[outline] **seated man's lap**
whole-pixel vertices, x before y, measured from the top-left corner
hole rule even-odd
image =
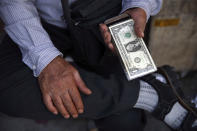
[[[42,100],[42,95],[39,86],[37,78],[34,77],[32,72],[21,60],[21,54],[18,48],[9,38],[5,38],[2,44],[0,44],[0,98],[0,112],[13,116],[19,117],[23,117],[35,119],[50,119],[63,118],[59,115],[54,115],[47,110]],[[86,96],[82,94],[82,98],[84,102],[85,108],[85,113],[79,116],[94,119],[98,119],[112,115],[117,112],[121,112],[127,110],[129,110],[136,101],[139,89],[139,85],[138,81],[127,82],[126,78],[122,76],[112,75],[108,78],[105,78],[91,72],[89,72],[75,65],[81,75],[82,79],[84,80],[87,85],[93,92],[92,96]]]

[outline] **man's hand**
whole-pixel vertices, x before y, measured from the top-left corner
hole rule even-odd
[[[128,9],[128,10],[123,13],[125,13],[129,14],[134,21],[135,22],[134,27],[136,34],[139,37],[144,37],[144,32],[146,24],[146,18],[147,18],[146,14],[144,10],[140,8],[131,8],[133,9]],[[111,35],[106,25],[104,24],[100,24],[100,30],[102,35],[104,39],[104,41],[107,45],[113,52],[115,51],[113,46],[111,42]]]
[[[43,97],[44,102],[49,111],[50,111],[55,114],[58,114],[59,111],[65,118],[69,118],[71,114],[73,118],[77,118],[79,113],[83,113],[84,109],[83,103],[80,95],[79,90],[85,94],[90,96],[91,92],[86,86],[80,77],[79,73],[78,72],[74,67],[59,56],[58,56],[43,70],[39,76],[39,81],[40,87]]]

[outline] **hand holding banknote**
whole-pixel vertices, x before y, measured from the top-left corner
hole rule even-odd
[[[110,49],[116,53],[122,65],[122,67],[125,73],[127,78],[129,81],[146,75],[155,72],[157,69],[155,64],[142,38],[143,36],[144,38],[144,30],[146,23],[146,15],[143,9],[138,8],[134,8],[126,11],[122,14],[112,18],[108,19],[104,22],[106,25],[102,24],[100,25],[102,34],[105,42],[109,47]]]
[[[135,23],[134,28],[137,36],[140,37],[144,37],[144,31],[146,24],[146,18],[147,18],[146,14],[144,10],[140,8],[131,8],[133,9],[129,9],[124,12],[125,13],[129,14],[131,16]],[[100,24],[100,30],[102,35],[104,39],[104,41],[110,49],[114,52],[115,52],[113,45],[111,41],[111,35],[109,31],[107,26],[104,24]]]

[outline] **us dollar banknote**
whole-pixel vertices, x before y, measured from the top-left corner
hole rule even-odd
[[[128,80],[132,80],[136,78],[141,77],[148,74],[155,72],[157,69],[157,68],[145,44],[142,38],[137,37],[134,30],[134,22],[131,18],[121,21],[117,22],[113,20],[112,21],[113,24],[109,24],[109,21],[108,23],[108,27],[112,37],[112,43],[114,44],[114,48],[115,47],[121,62],[126,75]]]

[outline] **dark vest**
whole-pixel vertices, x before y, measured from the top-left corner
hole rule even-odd
[[[112,54],[106,46],[103,41],[103,38],[101,37],[98,24],[104,22],[105,20],[118,15],[120,13],[122,6],[122,0],[79,0],[77,1],[71,5],[70,10],[68,10],[68,2],[67,5],[66,4],[67,8],[63,7],[67,24],[69,23],[69,28],[71,39],[72,37],[73,45],[72,56],[76,62],[83,65],[89,69],[95,69],[97,70],[102,68],[103,67],[105,68],[108,64],[105,62],[110,60],[114,61],[110,58],[106,58],[111,54]]]

